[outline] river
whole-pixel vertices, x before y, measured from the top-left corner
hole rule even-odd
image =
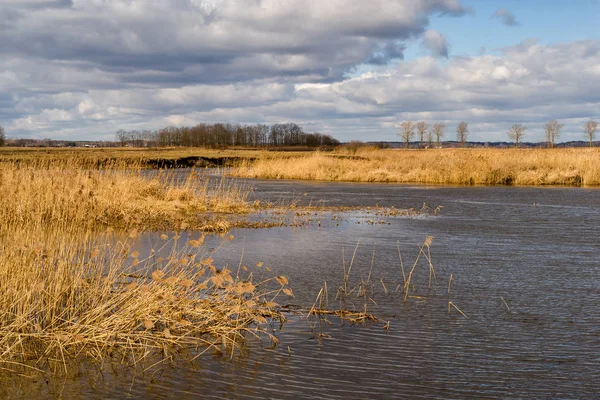
[[[290,313],[282,329],[274,332],[281,344],[273,348],[267,341],[252,340],[247,350],[233,358],[206,356],[196,363],[167,366],[157,375],[123,379],[106,378],[89,385],[89,379],[70,380],[39,393],[67,398],[180,398],[277,399],[353,399],[386,398],[436,399],[599,398],[600,390],[600,190],[580,188],[414,186],[393,184],[365,184],[246,180],[254,188],[252,197],[260,200],[322,204],[330,206],[381,206],[401,208],[420,208],[424,204],[443,207],[439,216],[383,217],[361,212],[327,213],[315,215],[311,223],[301,227],[281,227],[269,229],[234,229],[235,240],[207,239],[206,248],[219,248],[212,253],[216,265],[235,267],[261,262],[272,271],[263,273],[287,276],[296,298],[279,298],[280,302],[310,307],[326,280],[331,303],[356,250],[348,283],[355,284],[371,272],[372,292],[370,300],[353,298],[353,306],[362,307],[366,301],[368,311],[389,323],[389,330],[381,324],[356,325],[330,316],[327,321],[312,320]],[[421,263],[415,271],[413,298],[405,300],[396,285],[403,281],[398,252],[400,248],[405,270],[410,268],[427,234],[434,238],[429,248],[438,283],[428,293],[429,270]],[[144,248],[157,239],[155,234],[144,234],[139,245]],[[447,288],[452,274],[450,296]]]

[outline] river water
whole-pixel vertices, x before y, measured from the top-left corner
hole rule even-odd
[[[233,230],[234,240],[208,239],[207,247],[219,248],[214,253],[215,265],[235,267],[263,262],[274,275],[287,275],[296,297],[278,300],[309,308],[326,280],[332,307],[336,306],[335,294],[355,252],[349,283],[350,287],[371,274],[372,289],[369,300],[353,298],[350,307],[362,308],[366,302],[368,311],[389,322],[387,331],[382,324],[354,325],[331,316],[324,322],[291,314],[282,330],[274,331],[281,343],[274,348],[266,341],[252,340],[247,350],[234,358],[205,356],[194,364],[180,364],[162,369],[160,374],[121,380],[105,378],[90,385],[87,379],[66,382],[44,392],[50,397],[79,398],[180,398],[277,399],[359,399],[378,398],[477,399],[558,398],[587,399],[600,398],[600,189],[569,188],[415,186],[388,184],[361,184],[247,180],[256,199],[287,203],[292,201],[333,206],[393,206],[397,208],[420,208],[424,202],[433,207],[443,206],[440,216],[382,217],[361,212],[325,213],[312,216],[313,222],[301,227]],[[434,237],[430,249],[438,283],[428,292],[429,268],[420,263],[415,270],[413,298],[406,299],[394,289],[403,281],[398,252],[399,247],[406,270],[410,268],[427,234]],[[140,247],[149,246],[156,238],[151,233],[142,237]],[[467,316],[462,315],[447,302],[451,302]],[[447,293],[451,274],[451,292]]]

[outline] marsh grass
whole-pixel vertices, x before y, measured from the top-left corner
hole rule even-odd
[[[155,252],[143,259],[129,247],[139,232],[150,229],[190,229],[226,232],[231,226],[227,215],[250,213],[260,205],[248,201],[249,189],[223,178],[214,179],[192,170],[183,177],[172,171],[145,171],[120,164],[100,169],[82,169],[80,163],[42,162],[3,162],[0,172],[0,290],[3,295],[0,299],[0,370],[26,373],[53,365],[68,370],[72,360],[80,358],[102,362],[108,358],[121,360],[123,365],[136,365],[158,354],[166,357],[177,349],[191,349],[198,354],[208,349],[234,353],[247,334],[266,335],[275,342],[268,330],[271,322],[284,320],[274,299],[280,294],[292,293],[284,276],[255,281],[252,274],[235,273],[227,268],[219,269],[201,252],[203,237],[189,242],[183,249],[167,238],[161,247],[172,245],[174,249],[168,257],[159,258]]]
[[[391,322],[382,318],[372,311],[373,306],[377,306],[376,297],[392,298],[399,293],[404,304],[414,301],[422,303],[426,303],[435,298],[437,293],[438,277],[432,261],[431,246],[435,238],[427,235],[422,244],[418,246],[418,251],[409,270],[405,271],[403,258],[399,243],[397,243],[401,281],[391,280],[378,279],[374,279],[374,272],[375,248],[372,252],[370,264],[365,279],[362,273],[359,278],[352,278],[352,273],[356,268],[355,263],[360,241],[355,246],[348,264],[342,251],[342,281],[337,287],[335,299],[340,305],[335,308],[329,297],[328,285],[325,281],[318,292],[312,305],[307,311],[306,317],[313,329],[322,321],[328,322],[327,317],[333,315],[338,317],[341,321],[356,324],[372,323],[381,324],[384,329],[388,330]],[[448,281],[448,315],[452,308],[459,312],[463,317],[468,318],[466,314],[455,304],[451,296],[450,291],[453,275],[451,274]],[[422,269],[426,269],[426,274],[418,282],[424,287],[419,287],[416,282],[417,275]],[[311,319],[317,318],[317,322]]]
[[[257,204],[252,204],[248,201],[249,189],[223,178],[215,181],[194,170],[182,179],[172,171],[162,170],[149,174],[139,169],[113,168],[98,170],[85,170],[75,166],[56,165],[43,162],[39,164],[4,163],[0,172],[0,219],[4,227],[16,226],[38,228],[48,228],[74,231],[108,227],[127,229],[135,225],[141,228],[168,229],[178,227],[183,223],[190,227],[211,230],[207,223],[207,215],[248,213],[256,209]],[[214,221],[214,230],[228,228],[224,217],[221,225]]]
[[[231,174],[235,176],[252,178],[368,182],[387,182],[474,185],[571,185],[575,186],[590,185],[600,185],[600,149],[592,148],[573,148],[569,149],[463,149],[391,150],[359,149],[354,155],[340,154],[315,153],[296,158],[285,159],[277,158],[259,158],[243,162],[239,167],[232,169]]]
[[[195,357],[209,350],[231,355],[242,346],[247,335],[266,337],[274,343],[278,340],[270,333],[271,324],[284,321],[283,309],[278,303],[279,296],[294,296],[284,276],[260,278],[240,266],[236,272],[228,268],[218,268],[202,249],[204,236],[191,240],[182,248],[174,242],[180,238],[163,235],[160,247],[143,258],[130,246],[140,231],[158,229],[226,231],[232,226],[228,216],[248,213],[263,209],[263,205],[249,200],[250,189],[224,178],[210,178],[195,169],[183,176],[173,171],[146,171],[127,163],[104,164],[99,168],[84,169],[78,160],[33,159],[27,162],[2,161],[0,174],[0,292],[0,370],[19,373],[42,372],[51,367],[53,373],[68,372],[73,361],[81,358],[99,363],[111,360],[136,367],[156,359],[160,362],[181,350],[187,350]],[[334,315],[353,322],[379,321],[367,308],[374,301],[372,272],[356,286],[350,286],[353,261],[344,268],[344,291],[339,293],[340,309],[330,309],[326,282],[317,306],[308,311],[309,315]],[[415,215],[433,212],[429,209],[407,211],[375,208],[372,212],[382,216]],[[360,310],[346,306],[343,300],[355,294],[363,301]],[[316,211],[292,205],[282,210],[308,214]],[[165,257],[158,257],[169,245],[174,249]]]
[[[183,166],[189,165],[190,159],[226,160],[265,158],[291,158],[308,154],[313,151],[298,152],[294,151],[268,151],[264,149],[219,149],[197,148],[132,148],[128,147],[122,148],[30,148],[0,147],[0,169],[3,163],[18,163],[24,165],[32,164],[37,165],[43,164],[55,166],[62,165],[87,169],[100,169],[113,168],[117,166],[128,168],[154,168],[161,165],[170,166],[177,166],[179,161],[184,161]]]
[[[61,234],[41,236],[29,230],[17,236],[17,241],[4,240],[0,249],[0,330],[0,369],[24,373],[39,370],[47,365],[58,365],[67,372],[71,361],[82,357],[102,363],[106,358],[118,358],[125,364],[137,364],[157,354],[167,357],[178,349],[193,348],[197,355],[209,349],[232,354],[248,334],[259,336],[266,335],[272,342],[277,339],[268,332],[272,321],[283,322],[283,317],[275,300],[280,293],[291,294],[286,277],[273,277],[255,282],[252,271],[242,276],[227,268],[218,269],[211,259],[202,256],[202,236],[164,258],[157,258],[154,251],[142,260],[138,251],[132,252],[128,238],[123,240],[107,235],[74,239]],[[163,235],[163,247],[172,245],[172,239]]]

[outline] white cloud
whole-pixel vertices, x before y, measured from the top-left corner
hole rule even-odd
[[[509,124],[520,122],[529,125],[528,140],[542,140],[542,124],[556,117],[566,124],[562,139],[581,139],[580,121],[600,116],[600,41],[588,41],[543,45],[530,40],[504,50],[497,56],[484,53],[471,57],[449,57],[446,36],[428,28],[429,16],[441,14],[461,15],[464,11],[456,0],[375,0],[370,2],[299,0],[130,1],[122,0],[34,0],[26,2],[4,1],[0,7],[0,27],[4,55],[0,61],[0,124],[6,127],[9,136],[110,138],[117,129],[152,129],[171,124],[193,124],[198,122],[267,123],[295,121],[307,129],[330,133],[343,140],[396,140],[396,122],[407,119],[447,122],[452,133],[456,122],[465,119],[470,123],[471,140],[503,140]],[[405,62],[387,63],[402,58],[405,44],[420,41],[432,55]]]

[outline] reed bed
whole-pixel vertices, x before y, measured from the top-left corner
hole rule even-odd
[[[558,185],[591,186],[600,185],[600,149],[593,148],[569,149],[443,149],[409,150],[388,149],[384,150],[359,149],[351,154],[341,150],[336,154],[317,153],[289,159],[273,158],[259,158],[253,161],[247,160],[231,171],[234,176],[250,178],[367,182],[389,182],[468,185]]]
[[[199,352],[211,348],[233,352],[248,334],[269,335],[267,328],[272,321],[284,319],[274,299],[280,292],[292,294],[283,276],[255,282],[251,273],[242,276],[225,268],[218,269],[202,250],[202,236],[167,257],[158,257],[169,244],[175,248],[181,248],[165,235],[162,246],[142,260],[138,252],[131,251],[129,243],[142,230],[163,228],[176,230],[188,228],[225,231],[229,228],[227,215],[252,212],[261,206],[248,201],[249,190],[224,178],[212,178],[193,171],[182,176],[173,171],[144,171],[121,163],[99,169],[82,169],[79,162],[70,163],[42,160],[38,162],[2,162],[0,176],[0,292],[0,370],[25,372],[58,364],[67,369],[71,361],[80,357],[99,361],[120,356],[123,365],[136,364],[158,352],[165,357],[174,349],[193,348]]]
[[[120,148],[28,148],[0,147],[0,169],[3,163],[12,163],[56,166],[61,165],[89,169],[113,168],[117,167],[126,168],[153,168],[158,165],[164,164],[165,166],[174,165],[173,161],[195,158],[218,159],[226,160],[231,159],[280,158],[287,158],[300,156],[312,153],[307,151],[269,151],[265,149],[238,149],[234,148],[226,149],[192,148],[179,147],[173,148],[132,148],[128,147]]]
[[[88,236],[77,240],[58,233],[39,236],[36,231],[26,230],[2,241],[0,248],[0,289],[4,295],[0,298],[0,370],[26,372],[40,369],[49,364],[60,365],[67,371],[70,360],[81,357],[102,361],[107,357],[120,359],[124,364],[138,364],[157,352],[167,357],[174,349],[191,348],[200,351],[212,348],[222,352],[234,351],[247,334],[258,335],[267,334],[270,321],[283,319],[274,300],[280,292],[292,294],[284,277],[275,277],[258,282],[253,281],[252,273],[242,277],[228,269],[216,269],[212,260],[201,255],[203,236],[191,241],[181,251],[172,251],[168,257],[158,258],[152,253],[144,259],[130,249],[129,243],[110,236]],[[173,238],[164,237],[163,247],[172,244]]]
[[[56,229],[73,231],[107,227],[127,229],[131,227],[172,229],[183,223],[195,228],[206,227],[206,213],[219,214],[248,213],[258,206],[247,201],[250,190],[224,179],[211,180],[203,175],[193,172],[182,179],[172,171],[145,172],[139,169],[113,168],[98,170],[85,170],[78,167],[42,163],[34,164],[4,163],[0,171],[0,221],[4,229],[14,225],[45,229],[50,226]],[[213,219],[213,224],[218,229],[219,221]],[[227,221],[220,221],[225,226]]]

